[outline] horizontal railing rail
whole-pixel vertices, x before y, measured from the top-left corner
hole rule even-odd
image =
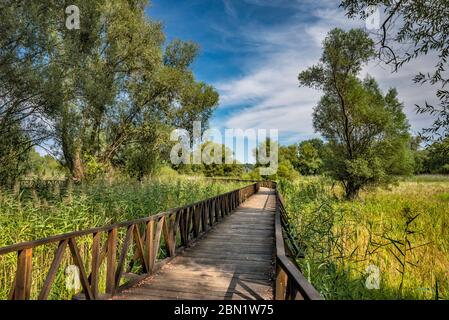
[[[13,300],[27,300],[31,298],[31,289],[33,285],[33,250],[41,246],[55,244],[56,248],[54,256],[42,286],[38,290],[37,299],[42,300],[48,299],[57,274],[68,247],[70,256],[78,270],[83,294],[86,299],[92,300],[110,297],[131,283],[122,285],[125,273],[129,276],[134,274],[134,283],[138,279],[142,279],[153,273],[161,266],[206,233],[247,199],[258,191],[261,184],[255,183],[246,187],[165,212],[135,220],[87,230],[78,231],[0,248],[0,258],[5,255],[16,253],[17,257],[17,263],[15,271],[15,278],[12,283],[9,298]],[[91,237],[91,243],[83,255],[79,246],[81,237]],[[103,265],[104,283],[100,287],[101,269]],[[165,252],[168,258],[162,260],[158,259],[161,252]]]
[[[48,299],[65,254],[68,252],[74,264],[78,269],[82,289],[81,293],[86,299],[91,300],[111,297],[125,288],[157,271],[160,267],[202,236],[262,187],[276,190],[275,234],[276,250],[276,272],[275,299],[281,300],[300,299],[321,300],[321,296],[302,274],[295,259],[300,254],[293,238],[288,230],[290,226],[282,197],[275,182],[232,179],[226,179],[230,181],[253,182],[246,187],[191,204],[154,215],[134,220],[86,230],[77,231],[0,248],[0,257],[15,253],[17,257],[14,280],[11,285],[9,298],[15,300],[27,300],[31,298],[31,289],[33,285],[33,252],[39,247],[47,245],[56,245],[56,250],[42,286],[38,288],[37,299],[42,300]],[[91,237],[88,249],[81,252],[79,245],[83,237]],[[134,280],[122,285],[125,275]],[[105,276],[100,277],[102,265]],[[160,259],[161,253],[166,253],[164,259]],[[105,282],[100,286],[100,278]]]

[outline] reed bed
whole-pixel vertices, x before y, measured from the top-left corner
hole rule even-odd
[[[341,200],[341,191],[324,178],[301,179],[293,183],[282,181],[279,185],[281,191],[285,196],[286,204],[297,233],[297,240],[306,258],[298,258],[302,271],[327,299],[449,299],[449,178],[444,176],[427,176],[403,179],[396,185],[388,189],[378,189],[365,191],[358,200],[352,202]]]
[[[189,179],[180,177],[151,179],[141,182],[128,181],[100,182],[82,186],[70,186],[64,190],[57,190],[43,186],[37,190],[23,190],[19,192],[0,192],[0,247],[16,243],[33,240],[74,231],[87,229],[130,220],[156,214],[172,208],[179,207],[242,187],[246,183],[212,181],[204,179]],[[32,298],[36,298],[52,261],[57,244],[37,247],[33,252],[33,275]],[[66,270],[73,262],[67,250],[49,297],[51,299],[71,299],[77,292],[65,283],[70,280]],[[13,281],[17,258],[15,254],[0,255],[0,299],[7,299]],[[77,242],[87,267],[90,263],[88,254],[92,245],[92,237],[81,237]],[[104,278],[104,267],[101,272],[100,276]],[[159,256],[164,257],[163,247]],[[119,233],[119,240],[124,236]]]

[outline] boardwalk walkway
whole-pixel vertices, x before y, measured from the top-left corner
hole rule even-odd
[[[137,285],[114,296],[116,300],[190,299],[197,300],[223,299],[250,300],[273,299],[273,280],[275,247],[274,232],[275,200],[274,191],[264,188],[260,188],[259,192],[251,197],[226,218],[194,245],[165,265],[161,270]]]

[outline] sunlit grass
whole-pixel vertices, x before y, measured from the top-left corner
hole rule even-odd
[[[293,184],[281,183],[281,190],[285,195],[288,208],[297,227],[302,248],[306,254],[306,258],[299,260],[304,272],[325,296],[332,299],[422,299],[449,298],[449,178],[442,176],[407,178],[389,189],[377,189],[363,192],[359,200],[351,202],[341,200],[339,189],[324,181],[298,181]],[[380,290],[368,290],[365,285],[367,275],[366,271],[369,264],[380,268]],[[407,226],[407,217],[417,217]],[[406,252],[405,259],[401,252]],[[405,262],[405,269],[400,265]]]
[[[204,179],[190,179],[182,177],[171,177],[167,178],[151,179],[143,182],[119,181],[111,183],[103,182],[81,187],[74,187],[72,191],[64,191],[61,196],[51,190],[37,190],[34,194],[26,191],[15,195],[10,192],[0,192],[0,247],[74,231],[87,229],[135,219],[151,215],[237,189],[249,183],[243,183],[211,181]],[[36,248],[33,252],[33,278],[32,297],[36,297],[45,277],[54,256],[56,245],[47,245]],[[16,266],[16,254],[0,255],[0,299],[6,299],[13,280]],[[71,298],[73,293],[65,288],[64,267],[72,263],[68,252],[58,273],[50,299],[66,299]],[[89,265],[89,254],[92,241],[91,237],[83,237],[77,240],[86,265]]]

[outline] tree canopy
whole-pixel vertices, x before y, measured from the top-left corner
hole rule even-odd
[[[85,178],[88,163],[94,161],[105,168],[120,167],[138,176],[151,171],[163,150],[170,130],[175,127],[190,128],[193,121],[201,121],[206,124],[218,103],[218,94],[209,84],[196,81],[190,67],[198,51],[197,45],[179,40],[166,43],[161,23],[150,20],[145,14],[146,0],[124,0],[112,1],[101,0],[80,2],[81,22],[79,30],[65,28],[65,1],[28,2],[18,1],[3,1],[0,6],[0,139],[6,142],[0,149],[1,163],[15,163],[27,154],[32,146],[45,144],[77,181]]]
[[[396,90],[392,89],[384,96],[373,78],[367,78],[363,81],[358,78],[362,65],[374,56],[374,43],[363,30],[351,30],[347,32],[340,29],[330,31],[323,43],[323,54],[319,64],[300,73],[299,80],[301,85],[321,89],[324,95],[314,110],[313,119],[314,127],[328,142],[328,149],[329,153],[325,166],[329,173],[343,184],[347,198],[355,198],[362,187],[389,182],[392,174],[405,173],[411,170],[411,157],[408,146],[410,137],[408,132],[409,125],[405,115],[402,110],[403,106],[398,100]]]

